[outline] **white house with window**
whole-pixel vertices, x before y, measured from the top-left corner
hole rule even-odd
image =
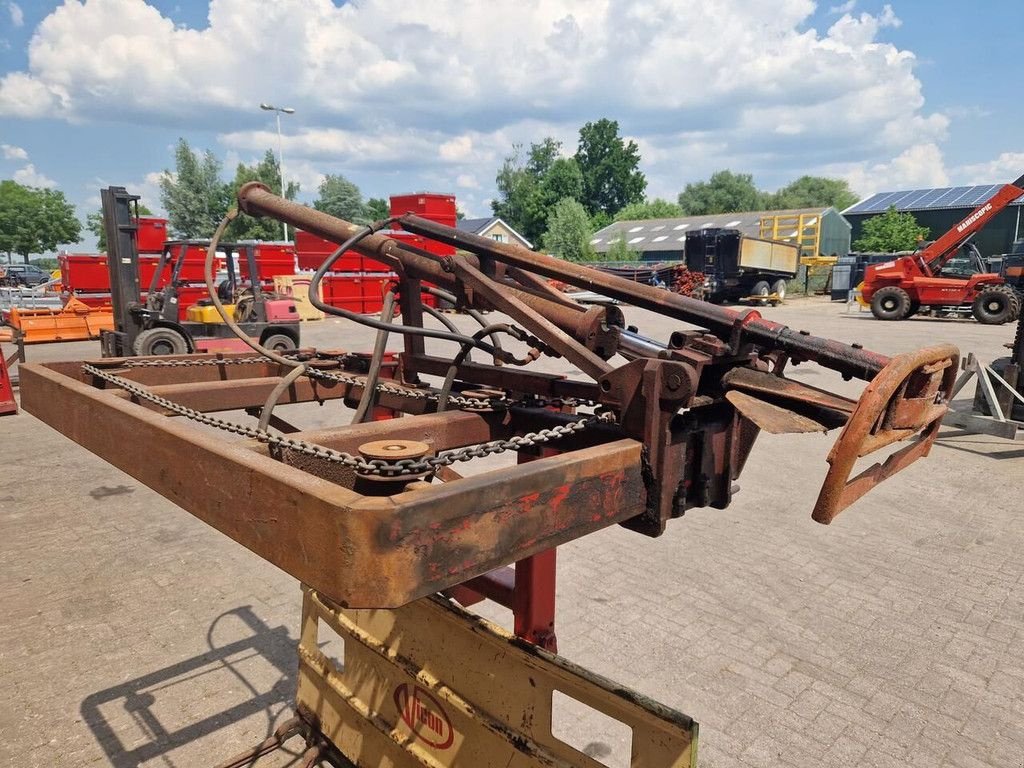
[[[480,236],[489,238],[501,243],[511,243],[532,249],[532,244],[498,216],[488,218],[462,219],[457,221],[456,225],[459,230],[472,233]]]

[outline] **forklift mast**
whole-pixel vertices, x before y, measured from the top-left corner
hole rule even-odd
[[[107,243],[108,266],[111,290],[111,300],[115,331],[104,335],[102,342],[106,354],[114,356],[131,355],[132,345],[144,326],[139,279],[137,235],[137,216],[133,218],[131,206],[139,200],[139,196],[129,194],[124,187],[101,188],[102,211]]]

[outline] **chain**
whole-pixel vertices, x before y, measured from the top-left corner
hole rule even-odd
[[[502,440],[497,440],[440,453],[436,456],[419,459],[403,459],[392,463],[379,459],[368,459],[315,444],[279,435],[254,427],[224,420],[174,402],[155,393],[136,383],[89,364],[83,364],[82,371],[112,384],[134,396],[198,423],[285,449],[322,459],[351,468],[362,474],[390,477],[399,477],[432,473],[442,467],[511,450],[539,445],[580,432],[590,426],[599,423],[614,423],[615,417],[611,412],[602,412],[577,421]],[[138,361],[133,367],[146,367],[148,361]],[[471,398],[460,398],[479,406],[480,402]],[[391,386],[403,395],[410,391]],[[390,385],[379,385],[379,390]]]
[[[251,357],[215,359],[205,358],[193,360],[126,360],[118,367],[129,368],[178,367],[211,366],[215,365],[236,364],[274,363],[275,361],[265,356],[259,355]],[[465,410],[502,410],[508,407],[509,401],[503,397],[485,399],[466,397],[450,394],[447,401],[448,405]],[[376,391],[416,400],[439,401],[439,394],[427,390],[419,390],[379,381]],[[354,386],[363,386],[364,380],[355,376],[330,372],[309,366],[304,374],[309,377]],[[556,403],[575,406],[584,403],[580,401],[560,400]],[[296,362],[303,362],[297,358],[288,356]]]

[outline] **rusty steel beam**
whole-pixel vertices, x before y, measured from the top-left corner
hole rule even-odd
[[[28,364],[22,368],[23,402],[27,411],[270,562],[341,604],[356,607],[396,607],[642,513],[646,498],[639,441],[623,439],[442,484],[431,485],[388,496],[366,496],[274,459],[263,445],[250,440],[215,439],[184,422],[166,417],[41,364]],[[410,417],[373,424],[377,440],[414,428],[418,419],[436,420],[437,416]]]

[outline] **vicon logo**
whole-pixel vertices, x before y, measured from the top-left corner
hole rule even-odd
[[[992,204],[988,203],[982,208],[970,215],[957,226],[957,232],[961,233],[968,227],[974,223],[992,209]]]
[[[416,736],[429,745],[438,749],[447,749],[453,744],[454,731],[450,721],[439,702],[428,693],[419,687],[402,684],[395,689],[393,696],[396,707],[401,718]]]

